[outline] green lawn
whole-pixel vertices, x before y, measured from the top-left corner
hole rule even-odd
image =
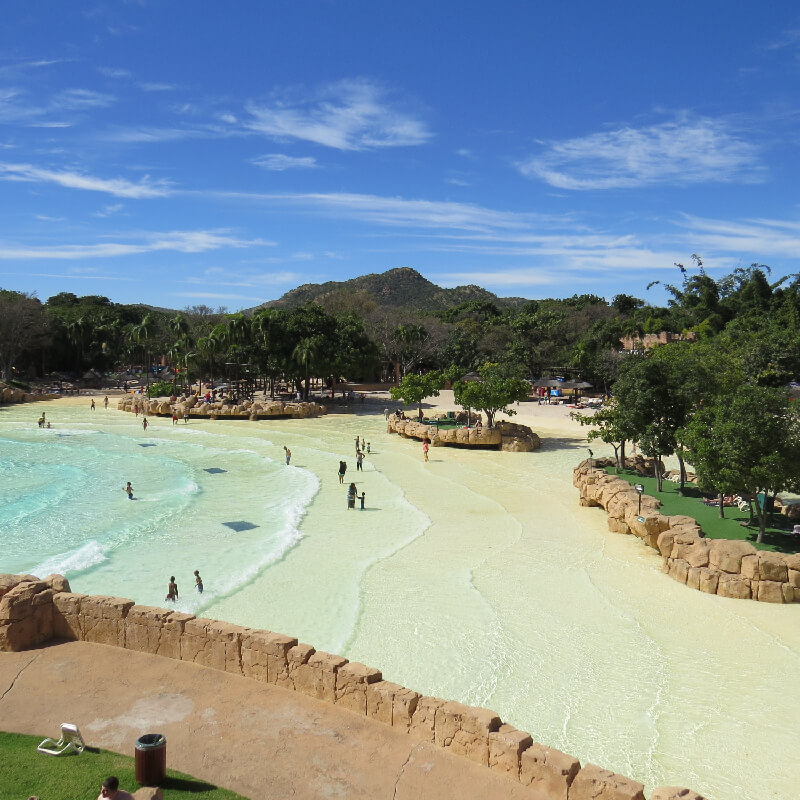
[[[36,748],[45,736],[29,736],[0,732],[0,798],[23,800],[31,795],[37,795],[43,800],[95,800],[99,795],[102,781],[111,774],[119,778],[121,788],[133,793],[140,786],[135,782],[134,758],[88,747],[81,755],[74,754],[55,757],[39,753]],[[162,789],[165,800],[244,800],[241,796],[169,769]]]
[[[790,534],[793,524],[785,517],[779,514],[773,514],[769,517],[763,543],[757,544],[756,539],[758,532],[757,523],[750,527],[741,526],[749,520],[749,514],[741,512],[735,507],[724,507],[725,518],[720,520],[718,507],[705,505],[700,498],[704,496],[694,485],[688,483],[684,490],[684,496],[678,495],[679,484],[666,480],[662,482],[662,492],[658,492],[655,478],[638,476],[631,470],[625,470],[617,476],[632,484],[639,483],[644,485],[646,494],[659,499],[662,504],[660,511],[665,515],[686,515],[695,518],[708,538],[749,540],[756,548],[784,552],[798,552],[798,543]],[[612,465],[605,468],[608,474],[617,475],[616,470]]]

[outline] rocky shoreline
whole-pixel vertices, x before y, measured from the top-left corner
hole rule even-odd
[[[387,432],[396,433],[406,438],[412,438],[420,440],[428,438],[432,446],[459,446],[492,448],[510,452],[529,452],[539,448],[541,444],[539,437],[529,427],[501,420],[493,428],[483,427],[467,427],[440,428],[436,425],[411,419],[400,418],[393,414],[387,420]]]
[[[174,402],[167,398],[149,399],[142,395],[127,395],[120,399],[117,406],[118,410],[146,415],[171,417],[174,413],[179,419],[189,418],[200,419],[245,419],[254,420],[274,418],[305,418],[321,416],[328,412],[325,406],[315,402],[287,402],[267,400],[261,401],[245,401],[239,404],[224,403],[219,401],[209,403],[201,402],[196,395]]]
[[[664,573],[690,588],[725,597],[783,604],[800,601],[800,554],[784,554],[756,549],[751,543],[740,540],[706,539],[697,521],[688,516],[666,516],[659,513],[660,501],[643,494],[639,511],[639,496],[628,481],[606,473],[603,467],[612,464],[612,459],[586,459],[573,471],[573,484],[580,490],[580,505],[604,508],[608,515],[608,528],[613,532],[635,535],[662,556]]]

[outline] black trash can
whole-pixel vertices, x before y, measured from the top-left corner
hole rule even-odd
[[[135,741],[135,779],[141,786],[155,786],[161,784],[166,776],[166,738],[161,734],[144,734]]]

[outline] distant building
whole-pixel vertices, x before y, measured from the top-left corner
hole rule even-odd
[[[624,337],[620,340],[624,351],[632,352],[639,352],[648,350],[657,345],[666,344],[677,341],[695,341],[698,335],[693,331],[688,331],[682,334],[677,334],[667,331],[663,331],[655,334],[644,334],[640,336],[628,336]]]

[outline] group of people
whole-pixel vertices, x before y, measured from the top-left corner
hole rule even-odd
[[[51,428],[50,422],[46,421],[46,413],[42,411],[42,414],[38,421],[38,428]]]
[[[167,594],[164,601],[178,602],[179,594],[175,576],[171,576],[169,581]],[[203,582],[198,570],[195,570],[193,574],[195,578],[195,583],[197,591],[202,594],[204,590],[203,586]]]
[[[107,411],[109,404],[109,398],[106,394],[103,401],[104,407]],[[93,397],[90,404],[90,411],[96,411],[96,405]]]

